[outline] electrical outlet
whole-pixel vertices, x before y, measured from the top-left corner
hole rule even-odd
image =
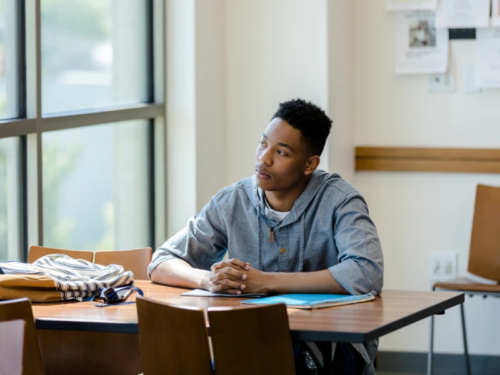
[[[429,258],[430,270],[430,274],[431,280],[440,281],[450,279],[457,277],[457,252],[443,251],[445,252],[431,252]]]

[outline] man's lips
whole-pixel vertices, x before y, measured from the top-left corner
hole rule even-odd
[[[259,169],[256,169],[257,174],[261,177],[265,178],[269,178],[270,176],[270,175]]]

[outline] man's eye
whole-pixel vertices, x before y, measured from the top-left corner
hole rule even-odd
[[[288,155],[284,152],[280,150],[278,150],[278,153],[281,155],[286,156]]]

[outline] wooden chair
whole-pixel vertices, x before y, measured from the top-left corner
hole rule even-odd
[[[116,264],[122,265],[125,271],[132,271],[136,280],[148,280],[147,271],[148,266],[151,261],[153,252],[151,248],[140,248],[140,249],[116,251],[99,251],[95,253],[94,263],[103,265]]]
[[[214,355],[215,368],[217,375],[236,374],[242,375],[251,374],[295,374],[293,351],[286,307],[284,304],[279,304],[241,309],[219,308],[208,308],[208,315],[210,326],[210,334]]]
[[[23,375],[44,375],[44,369],[38,340],[37,333],[30,300],[26,298],[19,299],[0,302],[0,321],[24,320],[25,324],[24,346],[23,365]]]
[[[492,280],[497,281],[496,285],[479,283],[466,277],[462,277],[444,282],[434,283],[433,290],[460,291],[470,295],[477,295],[500,297],[500,262],[500,188],[482,185],[478,185],[477,188],[468,265],[468,271],[478,276]],[[467,374],[470,375],[470,367],[466,334],[466,329],[463,304],[461,304],[461,321],[463,336],[465,361]],[[428,359],[428,374],[432,374],[434,316],[431,317],[430,343]]]
[[[203,309],[195,307],[187,307],[183,308],[171,306],[142,297],[137,297],[137,305],[140,342],[144,375],[167,374],[187,374],[212,375],[212,369],[208,339]]]
[[[22,320],[13,320],[13,321],[0,322],[0,374],[22,375],[23,357],[24,336],[25,330],[25,322]]]
[[[28,259],[28,263],[33,263],[38,259],[46,255],[53,254],[62,254],[67,255],[75,259],[82,259],[91,262],[93,261],[94,253],[91,251],[69,250],[51,248],[39,246],[31,246],[29,252]]]

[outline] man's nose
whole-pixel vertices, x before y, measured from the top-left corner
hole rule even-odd
[[[264,164],[270,166],[273,164],[272,153],[269,147],[267,149],[261,152],[259,156],[259,160]]]

